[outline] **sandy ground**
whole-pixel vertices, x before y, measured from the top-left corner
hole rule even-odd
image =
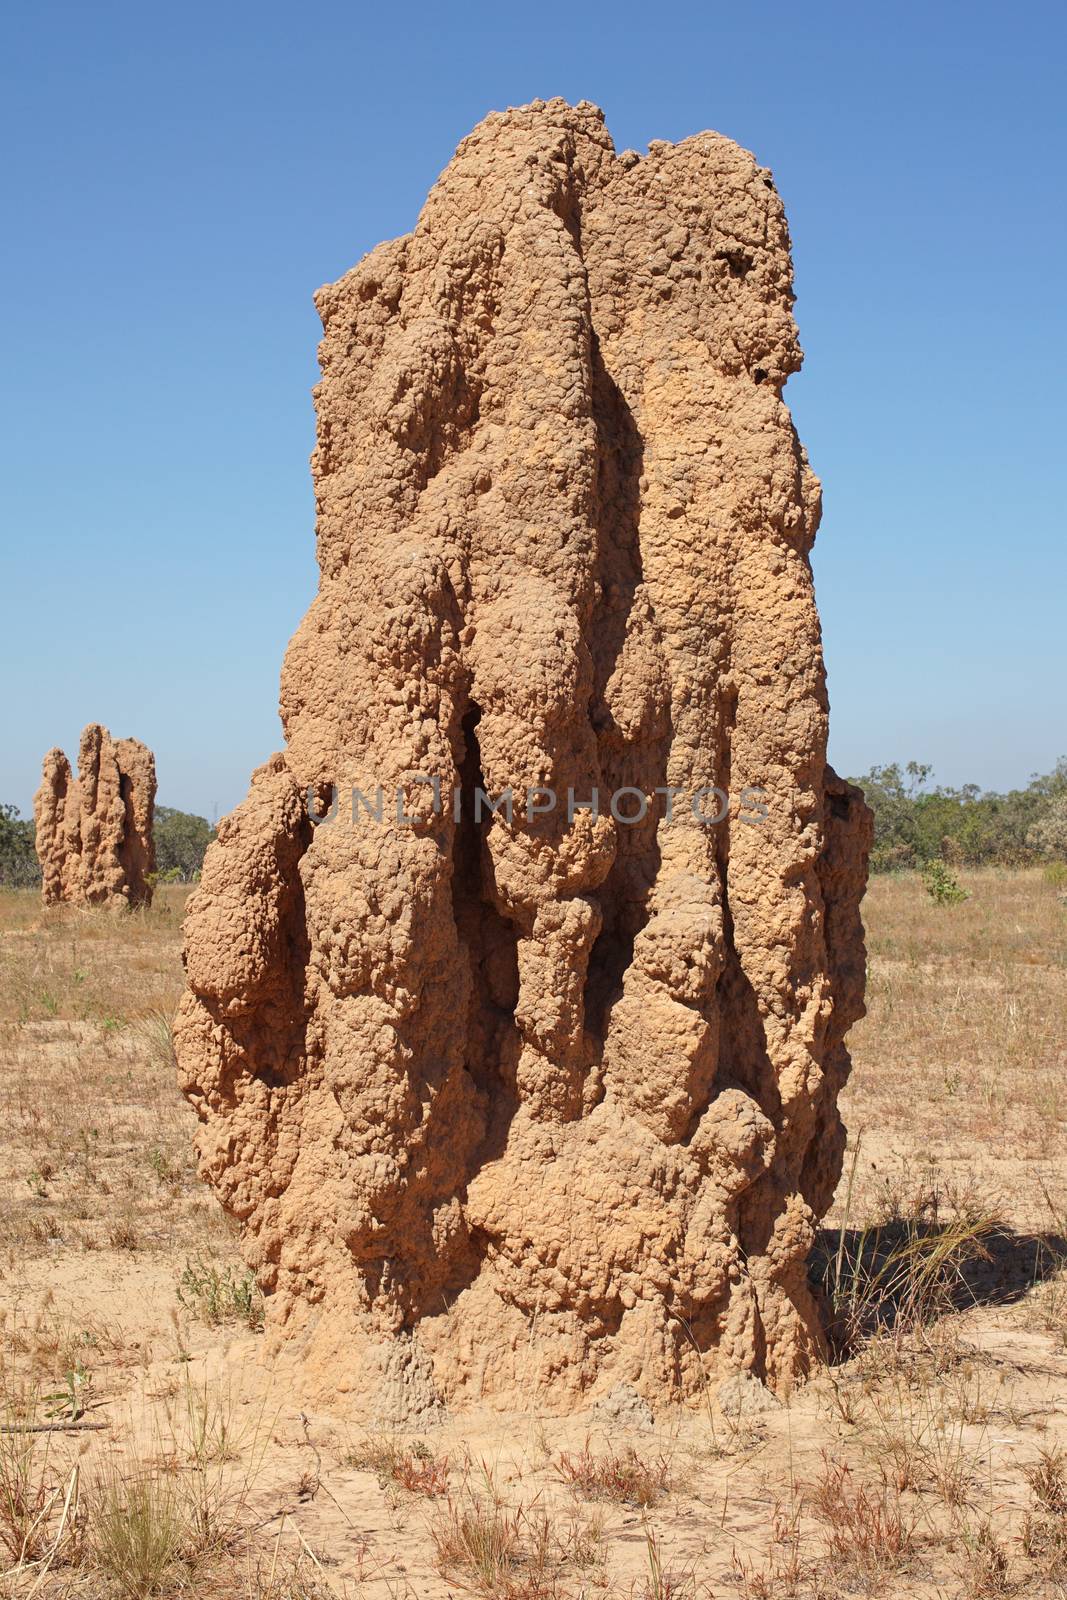
[[[18,1563],[10,1489],[13,1434],[0,1434],[0,1595],[174,1593],[298,1600],[321,1596],[673,1597],[1067,1595],[1067,1194],[1067,907],[1039,873],[962,875],[971,897],[962,907],[933,907],[915,877],[875,881],[865,907],[870,939],[870,1016],[854,1031],[855,1074],[846,1099],[851,1151],[819,1257],[839,1305],[840,1359],[779,1402],[757,1393],[687,1411],[590,1413],[566,1419],[467,1412],[423,1433],[385,1434],[372,1419],[302,1410],[294,1379],[264,1362],[258,1307],[226,1223],[192,1171],[189,1115],[174,1087],[166,1023],[180,984],[178,891],[166,891],[151,914],[121,919],[41,911],[31,895],[5,893],[0,918],[0,1422],[90,1421],[94,1428],[36,1433],[25,1481],[45,1490],[34,1558]],[[100,1532],[115,1484],[143,1483],[178,1500],[183,1532],[161,1574],[148,1579],[114,1556]]]

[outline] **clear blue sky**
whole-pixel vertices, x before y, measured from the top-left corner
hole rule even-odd
[[[314,592],[311,399],[318,325],[310,296],[382,239],[411,229],[427,190],[462,136],[490,109],[555,95],[602,104],[618,149],[715,127],[772,167],[791,219],[805,370],[785,391],[826,492],[815,561],[832,695],[832,759],[846,773],[895,758],[932,760],[941,780],[1007,788],[1067,751],[1064,707],[1067,564],[1064,551],[1065,137],[1062,77],[1067,13],[1061,4],[774,3],[373,5],[48,3],[7,7],[0,48],[5,244],[0,265],[4,731],[0,744],[0,799],[28,808],[43,752],[95,719],[156,749],[162,802],[214,816],[242,797],[250,770],[280,744],[276,681],[284,647]]]

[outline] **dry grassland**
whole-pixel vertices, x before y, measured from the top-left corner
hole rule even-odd
[[[572,1419],[459,1415],[431,1434],[385,1433],[366,1420],[306,1413],[259,1359],[262,1307],[216,1204],[198,1184],[190,1154],[190,1115],[176,1090],[168,1022],[182,982],[178,946],[183,890],[163,889],[152,911],[124,916],[43,910],[32,893],[0,893],[0,1597],[181,1596],[233,1600],[440,1600],[459,1594],[518,1600],[750,1600],[1067,1595],[1067,905],[1039,873],[966,873],[963,905],[935,907],[914,875],[874,881],[865,906],[870,948],[869,1016],[853,1033],[855,1074],[845,1100],[851,1151],[816,1264],[834,1315],[835,1361],[802,1389],[766,1409],[724,1407],[710,1381],[706,1405],[637,1428],[594,1412]]]

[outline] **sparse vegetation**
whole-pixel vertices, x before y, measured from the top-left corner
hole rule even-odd
[[[216,1327],[226,1323],[239,1322],[253,1331],[259,1331],[263,1325],[263,1299],[251,1271],[237,1269],[231,1264],[220,1265],[198,1258],[185,1263],[177,1284],[177,1298],[182,1307],[210,1327]]]
[[[47,1483],[47,1437],[20,1427],[15,1423],[5,1420],[4,1431],[0,1431],[0,1544],[12,1565],[36,1561],[47,1547],[47,1519],[51,1504]]]
[[[173,1477],[151,1472],[124,1473],[117,1464],[105,1469],[89,1491],[87,1513],[89,1559],[104,1573],[117,1594],[136,1600],[159,1593],[190,1544],[190,1532],[184,1513],[179,1485]]]
[[[990,1257],[985,1242],[998,1226],[998,1215],[970,1194],[933,1191],[916,1196],[906,1208],[894,1197],[878,1223],[854,1229],[847,1201],[833,1256],[826,1261],[822,1279],[833,1313],[832,1331],[839,1351],[853,1351],[879,1334],[905,1341],[935,1322],[961,1300],[968,1303],[967,1266]]]
[[[937,905],[950,905],[959,904],[967,898],[967,893],[960,885],[953,871],[939,858],[924,862],[921,871],[921,877],[927,893]]]
[[[568,1575],[585,1576],[600,1564],[601,1523],[580,1516],[555,1514],[536,1502],[507,1505],[498,1493],[491,1476],[487,1475],[484,1491],[478,1493],[467,1483],[457,1498],[449,1498],[436,1512],[429,1526],[439,1572],[486,1600],[561,1600],[575,1592],[566,1585]]]
[[[1030,1505],[1023,1521],[1020,1538],[1023,1553],[1045,1579],[1057,1584],[1059,1593],[1067,1592],[1067,1454],[1060,1445],[1039,1449],[1036,1461],[1023,1468],[1030,1492]]]
[[[531,1555],[521,1512],[504,1507],[494,1495],[479,1496],[468,1493],[457,1500],[449,1500],[443,1512],[432,1525],[431,1530],[439,1566],[446,1573],[458,1573],[472,1583],[477,1591],[487,1596],[508,1595],[520,1564],[530,1564]],[[534,1559],[540,1541],[535,1541]]]
[[[1054,1600],[1067,1589],[1062,1395],[1067,1387],[1067,1201],[1062,1180],[1067,1042],[1067,914],[1047,870],[978,872],[947,863],[969,897],[943,914],[914,871],[881,876],[868,894],[869,1014],[851,1035],[856,1070],[843,1102],[853,1137],[839,1198],[820,1243],[820,1280],[836,1315],[834,1362],[778,1410],[732,1423],[709,1405],[635,1438],[589,1422],[456,1422],[439,1439],[372,1429],[355,1437],[297,1411],[287,1387],[265,1399],[232,1396],[234,1334],[260,1326],[264,1302],[235,1255],[225,1219],[199,1189],[189,1148],[193,1121],[177,1092],[169,1024],[180,984],[176,934],[186,890],[161,886],[152,910],[122,918],[42,910],[33,892],[0,892],[0,1039],[5,1055],[0,1091],[0,1596],[14,1600],[354,1600],[377,1593],[440,1600],[451,1592],[514,1600],[830,1600],[939,1591],[954,1600],[1032,1593]]]
[[[345,1453],[342,1464],[357,1470],[373,1472],[383,1485],[391,1484],[411,1494],[434,1498],[447,1495],[449,1484],[447,1455],[438,1455],[422,1440],[404,1442],[387,1434],[368,1437]]]
[[[662,1454],[643,1458],[631,1445],[620,1451],[610,1450],[601,1454],[593,1453],[587,1440],[582,1450],[574,1453],[562,1452],[558,1463],[561,1480],[589,1499],[611,1501],[641,1507],[654,1505],[669,1489],[669,1462]]]
[[[824,1460],[824,1472],[810,1492],[810,1507],[824,1528],[823,1540],[825,1558],[834,1564],[835,1573],[849,1585],[870,1591],[884,1581],[887,1575],[905,1565],[913,1553],[913,1536],[918,1513],[905,1511],[900,1494],[884,1482],[863,1483],[856,1480],[853,1468],[844,1461]]]

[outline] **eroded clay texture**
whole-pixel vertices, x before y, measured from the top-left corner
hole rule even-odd
[[[836,1099],[850,1067],[844,1035],[863,1010],[862,896],[870,825],[863,799],[826,766],[827,696],[809,560],[820,494],[780,392],[799,364],[786,219],[768,171],[714,132],[617,156],[597,108],[553,101],[489,116],[460,146],[409,236],[382,245],[316,298],[324,326],[315,455],[320,592],[288,650],[281,685],[287,749],[255,773],[248,798],[221,824],[185,923],[188,985],[176,1032],[183,1084],[199,1115],[201,1170],[242,1226],[245,1251],[268,1295],[268,1328],[326,1390],[376,1395],[383,1415],[479,1397],[565,1409],[627,1385],[654,1401],[698,1393],[709,1372],[749,1371],[780,1388],[807,1370],[823,1338],[805,1267],[814,1232],[839,1177],[843,1140]],[[512,816],[475,812],[476,789],[515,796]],[[306,792],[326,804],[337,786],[338,815],[313,827]],[[714,787],[730,795],[729,816],[712,825]],[[599,814],[566,803],[599,792]]]

